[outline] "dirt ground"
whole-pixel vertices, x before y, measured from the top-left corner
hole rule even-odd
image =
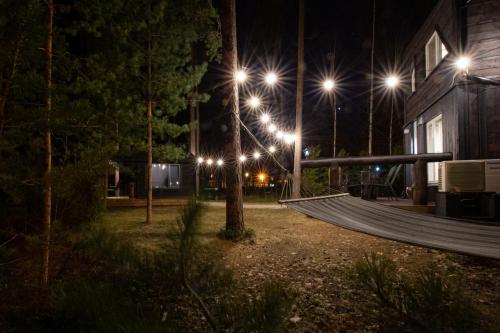
[[[440,268],[447,269],[463,281],[464,290],[481,312],[482,321],[489,327],[500,329],[500,261],[466,256],[407,245],[343,229],[305,216],[289,209],[245,209],[245,226],[254,230],[256,234],[255,242],[236,243],[217,239],[216,234],[224,225],[224,208],[205,207],[201,235],[203,255],[219,257],[228,267],[233,268],[246,293],[253,294],[262,283],[272,279],[282,281],[298,294],[288,322],[287,331],[296,332],[316,332],[320,331],[335,332],[361,332],[380,331],[375,309],[370,295],[356,288],[352,280],[351,269],[355,261],[370,252],[382,253],[394,260],[401,272],[411,275],[433,262]],[[143,226],[144,209],[128,209],[110,210],[106,217],[108,225],[119,232],[124,237],[134,241],[138,246],[151,250],[165,242],[165,226],[175,225],[177,208],[156,208],[155,213],[155,223],[151,226]]]

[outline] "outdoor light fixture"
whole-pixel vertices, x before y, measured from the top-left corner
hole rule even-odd
[[[260,106],[261,102],[259,98],[254,96],[252,97],[248,100],[248,104],[253,108],[256,108]]]
[[[209,166],[213,164],[213,161],[210,157],[209,159],[207,159],[206,163],[208,164],[206,165],[210,165]]]
[[[276,136],[278,139],[282,139],[284,135],[284,133],[280,130],[276,132]]]
[[[269,115],[264,113],[265,114],[262,114],[260,118],[261,122],[265,124],[269,122],[270,120],[271,119]]]
[[[460,56],[455,62],[455,67],[459,70],[466,73],[468,72],[468,70],[471,60],[469,57],[465,56]]]
[[[247,80],[247,75],[245,71],[241,69],[235,72],[235,78],[238,83],[242,83]]]
[[[261,173],[260,172],[259,176],[258,176],[260,181],[263,182],[264,182],[265,178],[265,174]]]
[[[201,157],[198,157],[197,160],[198,164],[202,164],[204,161],[205,160]]]
[[[323,82],[323,86],[324,90],[329,91],[331,91],[334,87],[335,85],[333,80],[331,79],[327,79]]]
[[[248,178],[249,177],[249,173],[247,172],[245,172],[245,178]]]
[[[222,159],[218,159],[217,161],[217,165],[220,166],[222,166],[224,162],[223,161]]]
[[[295,135],[291,134],[285,134],[284,137],[285,143],[290,144],[292,144],[295,140]]]
[[[271,145],[269,148],[269,152],[272,153],[276,152],[276,150],[275,146]]]
[[[391,88],[395,88],[399,83],[399,78],[396,76],[392,75],[388,77],[387,77],[385,81],[387,87]]]
[[[277,129],[276,125],[274,124],[270,124],[267,129],[269,129],[267,130],[271,133],[274,133]]]
[[[257,150],[253,155],[254,159],[259,159],[261,155]]]
[[[269,72],[271,73],[266,74],[265,78],[265,82],[269,85],[274,85],[278,80],[277,74],[273,72]]]
[[[241,155],[239,158],[240,162],[245,162],[247,158],[245,155]]]

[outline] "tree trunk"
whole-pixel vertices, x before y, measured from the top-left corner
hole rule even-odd
[[[297,76],[296,108],[295,135],[294,165],[293,172],[293,177],[292,198],[300,198],[301,180],[301,166],[302,144],[302,122],[303,100],[304,70],[304,0],[299,0],[298,31],[298,53]]]
[[[16,70],[18,57],[20,52],[22,36],[21,38],[20,36],[16,43],[13,56],[12,64],[10,72],[8,76],[4,81],[1,86],[0,97],[0,138],[3,134],[4,126],[5,125],[6,109],[6,102],[9,95],[12,84]]]
[[[147,212],[146,223],[152,223],[152,206],[153,202],[152,175],[152,157],[153,153],[152,140],[152,109],[153,105],[152,98],[152,37],[151,30],[152,29],[148,28],[148,39],[147,62],[148,71],[147,80],[147,168],[146,172],[147,184]],[[149,11],[151,10],[149,7]]]
[[[390,114],[389,133],[389,155],[392,155],[392,146],[393,128],[393,122],[394,104],[394,92],[391,91],[391,105]]]
[[[372,156],[372,152],[373,130],[373,107],[374,101],[373,103],[374,95],[373,97],[374,91],[374,70],[375,38],[375,25],[376,15],[375,17],[376,11],[376,0],[373,0],[373,7],[372,28],[372,32],[371,55],[371,63],[370,86],[369,110],[369,112],[368,148],[368,152],[369,156]]]
[[[226,230],[241,235],[244,230],[242,187],[242,167],[239,161],[241,150],[239,114],[239,105],[238,88],[236,80],[232,79],[230,82],[224,86],[224,94],[225,98],[224,113],[227,130],[225,137],[224,149],[226,161],[226,181],[227,185],[226,194]],[[235,0],[221,0],[220,5],[221,28],[223,53],[221,62],[227,66],[227,71],[232,78],[237,69],[237,49],[236,26],[236,7]]]
[[[48,10],[47,31],[46,60],[46,86],[47,91],[46,100],[46,113],[45,136],[45,162],[44,185],[44,203],[43,226],[42,257],[42,263],[41,286],[48,286],[49,276],[50,241],[51,213],[52,190],[51,185],[52,154],[51,139],[50,117],[52,110],[52,68],[53,46],[53,25],[54,7],[53,0],[48,0],[47,6]]]

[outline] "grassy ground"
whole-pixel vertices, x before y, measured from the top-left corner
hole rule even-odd
[[[218,239],[215,234],[224,226],[224,208],[205,208],[201,233],[202,255],[219,257],[226,265],[234,270],[238,279],[243,283],[244,293],[253,294],[265,281],[280,280],[296,291],[298,296],[286,330],[296,332],[325,331],[354,331],[363,332],[380,330],[373,306],[368,297],[353,285],[351,271],[354,262],[369,252],[383,253],[396,262],[399,270],[409,275],[433,263],[452,272],[456,278],[463,279],[465,292],[482,313],[482,323],[491,328],[500,328],[500,262],[448,253],[406,245],[342,229],[289,210],[245,209],[245,225],[256,232],[256,242],[235,243]],[[124,238],[132,241],[141,248],[153,251],[170,243],[170,235],[175,232],[178,209],[171,207],[155,209],[154,224],[150,226],[143,225],[145,209],[112,209],[106,215],[106,225]]]

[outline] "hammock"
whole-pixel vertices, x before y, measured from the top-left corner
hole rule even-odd
[[[332,224],[348,229],[401,242],[432,248],[453,251],[461,253],[500,259],[500,226],[471,221],[443,218],[430,215],[420,214],[383,205],[353,197],[348,194],[333,195],[300,199],[284,200],[278,201],[288,207],[307,215]]]

